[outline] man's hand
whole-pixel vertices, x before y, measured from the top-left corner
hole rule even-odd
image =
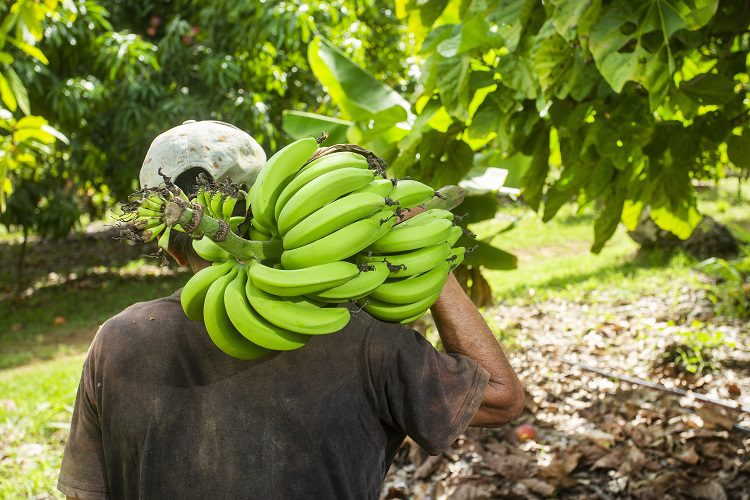
[[[519,416],[524,409],[524,392],[523,387],[509,363],[500,345],[487,325],[484,319],[451,273],[439,298],[431,308],[432,314],[446,352],[467,355],[490,373],[490,379],[484,393],[482,404],[473,418],[470,425],[474,426],[489,427],[499,426]]]

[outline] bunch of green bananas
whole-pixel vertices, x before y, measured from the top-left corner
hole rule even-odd
[[[168,246],[171,230],[183,231],[182,227],[178,224],[173,226],[168,226],[164,219],[164,213],[167,203],[176,197],[180,197],[183,201],[188,201],[188,197],[180,191],[167,188],[157,188],[152,190],[142,190],[131,195],[128,202],[122,205],[119,220],[129,223],[136,235],[134,239],[144,243],[156,240],[159,248],[166,250]]]
[[[201,222],[228,226],[230,236],[238,236],[240,227],[248,227],[245,244],[269,243],[263,256],[242,254],[221,238],[193,233],[195,252],[213,264],[193,275],[182,291],[181,302],[188,318],[203,322],[214,343],[228,355],[242,359],[255,359],[275,350],[291,350],[304,346],[311,336],[338,332],[349,322],[351,312],[340,304],[357,300],[365,310],[384,320],[407,322],[418,318],[435,302],[450,271],[463,259],[464,248],[452,248],[463,231],[453,223],[453,214],[446,209],[429,209],[397,225],[405,210],[436,200],[435,189],[411,179],[389,180],[373,161],[354,151],[335,151],[312,159],[319,145],[315,139],[303,139],[290,144],[271,157],[246,196],[242,191],[219,194],[222,190],[202,189],[188,205],[194,209],[198,205]],[[234,206],[245,197],[246,217],[232,217]],[[278,253],[272,252],[274,241],[278,246]]]

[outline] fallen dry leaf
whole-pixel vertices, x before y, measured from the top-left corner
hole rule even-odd
[[[695,450],[695,448],[691,446],[680,450],[673,454],[674,457],[683,462],[693,465],[697,464],[700,460],[700,457]]]
[[[489,455],[486,459],[488,465],[497,473],[510,481],[515,481],[527,475],[526,472],[528,468],[529,460],[523,457],[512,455],[499,456],[495,455]]]
[[[727,500],[727,496],[722,486],[717,481],[708,481],[710,482],[693,485],[691,491],[692,495],[697,499],[716,500]]]
[[[529,478],[518,481],[524,485],[530,490],[542,496],[548,497],[554,495],[556,490],[554,486],[548,483],[535,478]]]

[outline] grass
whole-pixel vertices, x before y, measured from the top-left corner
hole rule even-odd
[[[0,447],[3,451],[0,455],[0,498],[36,497],[40,495],[62,497],[54,489],[65,440],[67,435],[78,382],[83,361],[83,355],[66,357],[42,363],[0,371]]]
[[[28,299],[0,302],[0,369],[18,365],[40,359],[49,359],[62,355],[67,355],[85,350],[99,325],[129,305],[142,300],[148,300],[171,293],[185,283],[187,275],[183,273],[164,276],[123,275],[106,273],[62,284],[39,289]]]
[[[143,272],[143,260],[119,263],[118,268],[87,274],[69,281],[40,287],[32,296],[19,302],[0,301],[0,450],[0,498],[56,496],[55,484],[85,350],[99,324],[128,305],[169,293],[185,283],[186,274],[152,275]],[[525,207],[505,207],[494,220],[471,227],[482,238],[496,233],[515,218],[520,218],[512,229],[494,238],[494,244],[515,253],[519,259],[518,269],[505,272],[486,271],[498,301],[525,303],[550,299],[571,300],[590,303],[625,303],[649,293],[670,293],[683,285],[699,286],[694,271],[695,261],[681,254],[663,256],[639,254],[637,246],[620,227],[599,255],[590,254],[589,248],[593,240],[593,219],[590,213],[576,214],[572,207],[564,207],[555,219],[545,224]],[[720,220],[750,231],[750,202],[737,203],[735,181],[726,181],[719,191],[701,193],[701,209]],[[744,188],[744,200],[750,199],[750,189]]]
[[[501,212],[495,220],[472,228],[480,238],[492,235],[507,225],[510,217],[523,217],[513,229],[493,238],[493,244],[518,256],[518,268],[511,271],[485,271],[486,277],[491,284],[497,300],[510,303],[534,300],[546,300],[552,296],[568,300],[584,300],[595,302],[602,298],[602,293],[616,290],[621,301],[628,301],[659,284],[690,280],[693,261],[684,255],[639,254],[637,244],[627,236],[626,231],[621,226],[599,255],[590,253],[589,248],[593,240],[592,220],[585,214],[581,217],[576,216],[572,207],[564,207],[557,218],[545,224],[527,209],[519,207]]]

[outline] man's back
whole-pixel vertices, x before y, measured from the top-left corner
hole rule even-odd
[[[106,323],[98,333],[86,361],[59,483],[63,493],[81,498],[106,492],[116,498],[176,496],[182,498],[377,498],[384,475],[400,443],[407,434],[433,454],[452,443],[469,422],[481,402],[489,374],[466,356],[439,354],[417,333],[358,312],[342,332],[314,337],[300,350],[274,354],[261,361],[241,361],[228,357],[213,345],[202,324],[186,319],[176,293],[167,298],[136,304]]]

